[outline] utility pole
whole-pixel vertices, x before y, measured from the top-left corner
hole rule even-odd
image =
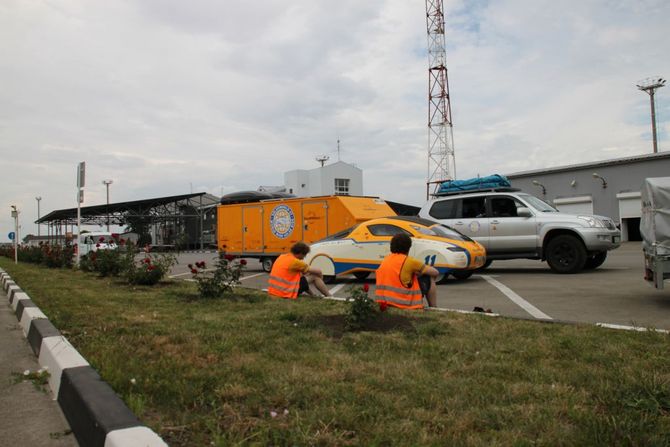
[[[41,196],[40,196],[35,197],[35,198],[37,202],[37,206],[38,224],[38,237],[42,236],[41,235],[40,232],[40,228],[41,226],[39,221],[40,219],[40,206]]]
[[[19,232],[19,228],[18,219],[19,211],[15,205],[11,205],[11,215],[14,220],[15,231],[14,232],[14,256],[15,264],[19,263],[18,262],[18,246]]]
[[[113,180],[109,179],[101,181],[106,187],[106,204],[107,224],[107,232],[111,231],[110,230],[110,225],[109,204],[109,187],[113,182]]]
[[[426,11],[429,63],[428,110],[428,152],[427,191],[431,183],[438,186],[443,181],[456,179],[456,173],[451,110],[446,61],[445,24],[443,8],[443,0],[426,0]]]
[[[652,129],[653,149],[653,153],[658,153],[655,107],[655,91],[665,85],[666,81],[665,79],[658,77],[656,78],[648,78],[637,84],[638,89],[645,92],[649,95],[650,99]]]

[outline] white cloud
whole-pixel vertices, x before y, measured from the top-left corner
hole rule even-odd
[[[341,158],[364,169],[365,193],[418,205],[424,201],[427,166],[427,66],[424,3],[387,0],[329,2],[301,0],[256,2],[201,0],[192,3],[175,0],[61,1],[7,0],[0,2],[0,144],[4,179],[0,195],[0,238],[11,225],[8,208],[15,203],[23,210],[24,231],[35,232],[36,196],[42,196],[42,213],[74,205],[75,165],[85,159],[88,168],[87,205],[105,201],[104,178],[115,179],[110,189],[112,200],[130,200],[204,190],[217,194],[282,182],[284,170],[315,167],[314,156],[325,153],[335,159],[336,139],[341,138]],[[635,89],[635,81],[651,75],[669,76],[670,64],[663,47],[670,9],[666,0],[596,0],[589,2],[451,0],[446,2],[448,59],[458,177],[497,172],[501,173],[650,152],[648,97]],[[670,130],[667,92],[657,94],[661,149]]]

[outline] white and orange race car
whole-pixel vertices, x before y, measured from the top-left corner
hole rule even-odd
[[[441,274],[440,281],[451,274],[458,279],[466,279],[472,275],[473,271],[482,266],[486,260],[486,251],[482,245],[448,226],[425,219],[414,217],[395,216],[370,220],[330,236],[311,245],[311,250],[305,260],[309,264],[322,270],[327,281],[346,274],[352,274],[359,279],[364,279],[377,269],[386,255],[390,253],[390,240],[396,233],[407,233],[412,239],[412,245],[409,255],[435,267]]]

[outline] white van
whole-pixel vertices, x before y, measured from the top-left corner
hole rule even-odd
[[[87,232],[79,235],[78,249],[81,257],[91,252],[94,252],[98,250],[106,250],[119,248],[111,233],[107,232]]]

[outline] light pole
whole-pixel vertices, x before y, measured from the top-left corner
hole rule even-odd
[[[657,142],[656,120],[655,113],[655,103],[654,99],[655,91],[665,85],[666,81],[665,79],[659,77],[657,78],[649,78],[642,81],[637,85],[638,89],[647,93],[650,97],[651,116],[652,126],[653,149],[653,153],[658,153]]]
[[[542,191],[543,196],[546,196],[546,188],[543,184],[536,180],[534,180],[533,179],[532,184],[540,187]]]
[[[101,181],[106,187],[106,202],[107,210],[106,208],[107,220],[107,232],[111,231],[110,230],[110,223],[109,208],[108,210],[109,204],[109,187],[113,182],[113,180],[109,179]]]
[[[40,196],[35,197],[35,198],[37,202],[37,206],[38,224],[37,222],[38,228],[38,237],[42,236],[41,235],[40,230],[40,221],[39,223],[40,217],[40,206],[41,196]]]
[[[16,206],[15,205],[11,205],[11,210],[12,208],[11,215],[13,219],[14,217],[15,232],[14,230],[14,256],[15,264],[19,263],[18,262],[18,240],[19,236],[18,229],[19,228],[18,223],[18,216],[19,212]]]

